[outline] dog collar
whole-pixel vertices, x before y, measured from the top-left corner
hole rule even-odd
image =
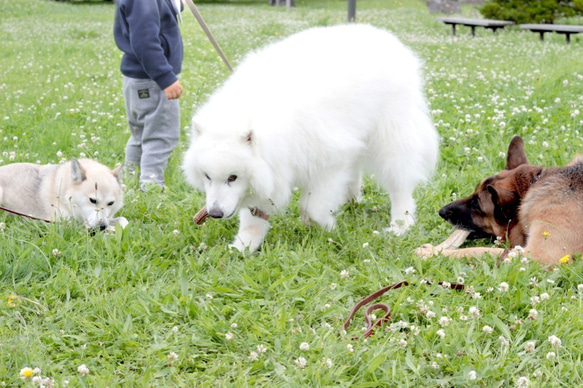
[[[249,208],[250,211],[252,216],[257,217],[258,217],[267,221],[269,219],[269,215],[265,213],[259,209],[255,207]]]

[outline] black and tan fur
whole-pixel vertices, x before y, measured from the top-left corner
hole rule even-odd
[[[439,212],[440,216],[458,228],[470,231],[477,236],[499,237],[511,247],[522,246],[525,251],[524,255],[544,265],[555,265],[574,255],[583,253],[583,157],[577,157],[568,166],[547,169],[529,164],[525,151],[523,140],[517,136],[512,139],[508,149],[506,168],[497,175],[484,179],[470,196],[453,202],[443,207]],[[480,256],[484,254],[499,256],[504,252],[502,248],[478,248],[444,249],[441,253],[447,256],[463,257]],[[421,249],[431,249],[431,246],[425,246]]]

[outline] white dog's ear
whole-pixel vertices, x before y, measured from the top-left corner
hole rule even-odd
[[[86,176],[85,171],[76,158],[72,158],[71,163],[71,173],[72,179],[74,183],[79,183],[83,182],[86,178]]]
[[[254,142],[254,138],[253,131],[251,130],[243,137],[244,139],[244,140],[247,144],[252,146]]]
[[[112,171],[113,176],[117,179],[118,183],[122,184],[123,173],[122,172],[122,165],[120,164],[114,169]]]

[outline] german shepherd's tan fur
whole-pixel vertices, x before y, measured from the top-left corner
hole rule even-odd
[[[523,140],[518,136],[513,138],[509,146],[506,169],[494,176],[484,179],[470,196],[453,202],[443,207],[439,213],[443,218],[458,228],[468,230],[479,236],[499,237],[504,241],[508,241],[510,247],[523,246],[524,255],[543,265],[555,265],[578,254],[583,253],[583,157],[578,157],[565,167],[547,169],[529,164],[525,151]],[[440,252],[447,256],[463,257],[480,256],[484,254],[499,256],[504,252],[501,248],[478,248],[446,249]],[[421,248],[430,250],[432,246],[428,245]]]

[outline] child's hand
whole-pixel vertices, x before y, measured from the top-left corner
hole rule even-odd
[[[183,88],[178,80],[176,82],[167,87],[164,91],[166,95],[166,97],[170,100],[174,99],[178,99],[181,95],[183,91]]]

